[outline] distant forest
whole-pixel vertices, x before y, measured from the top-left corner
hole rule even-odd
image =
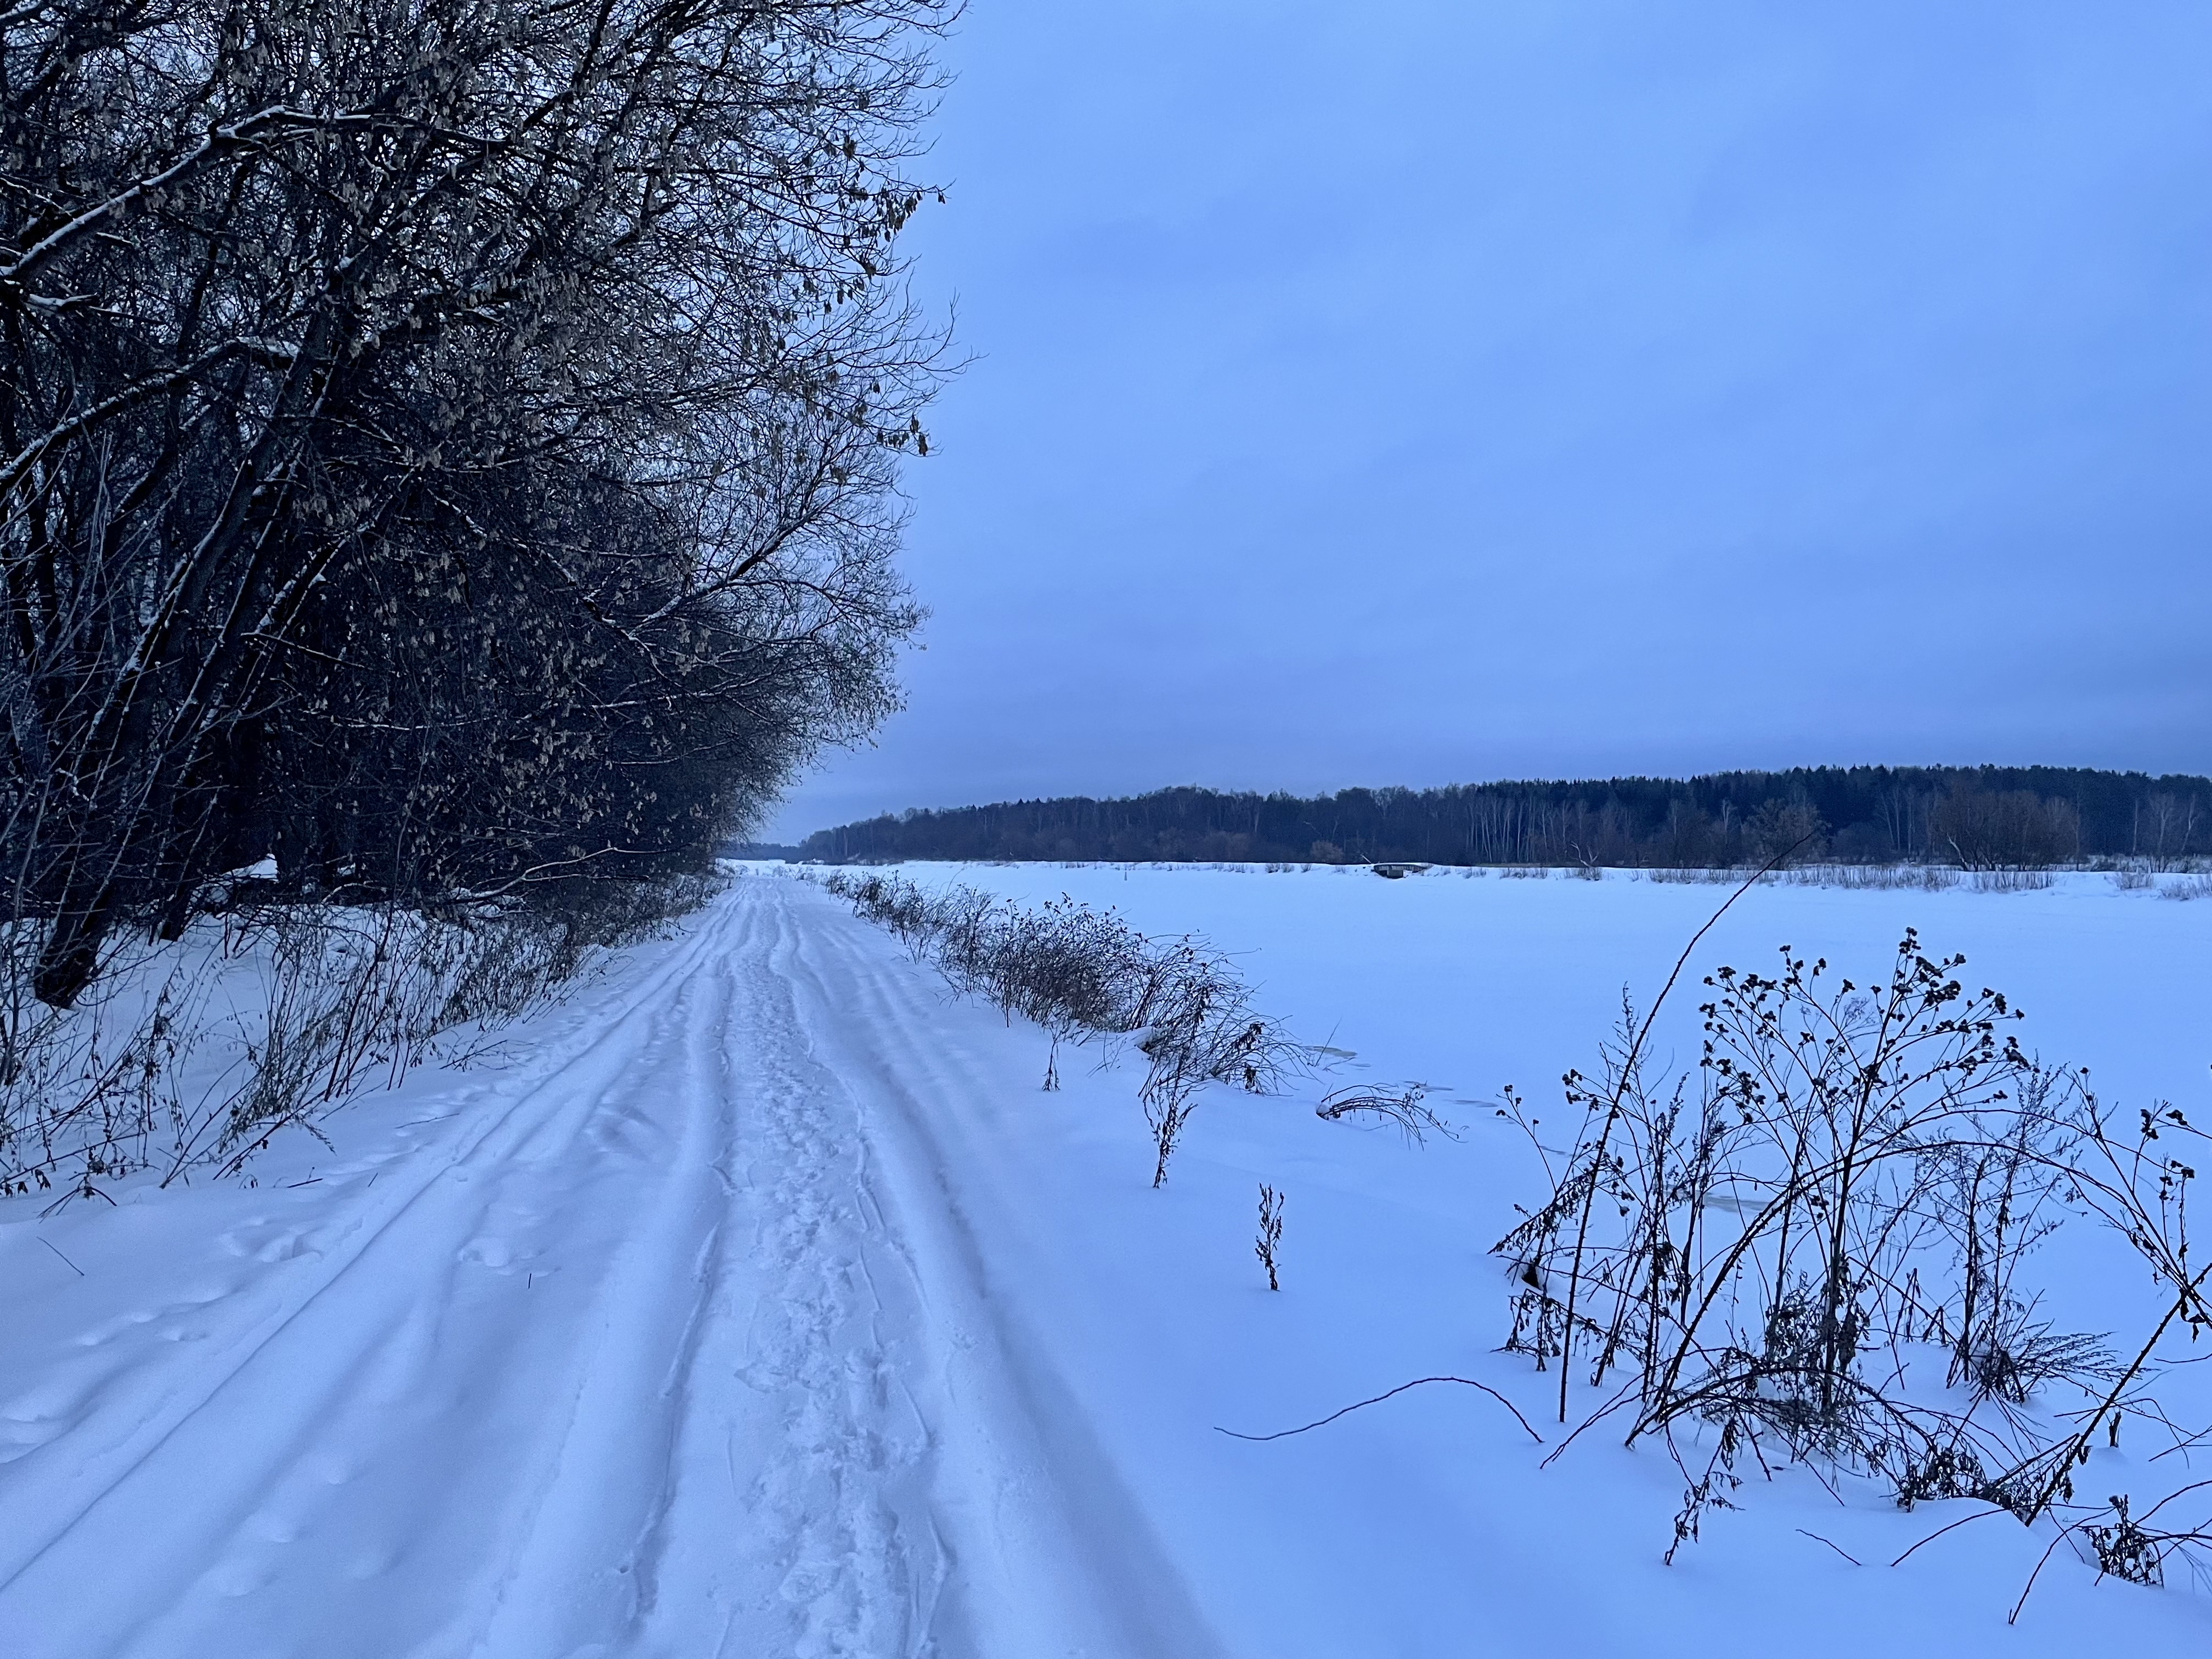
[[[2212,852],[2212,778],[2071,769],[1850,767],[1728,772],[1683,780],[1643,777],[1564,781],[1507,781],[1429,789],[1355,788],[1316,798],[1179,787],[1122,799],[1064,798],[890,815],[814,833],[799,855],[835,863],[908,860],[1322,862],[1411,861],[1465,865],[1536,865],[1705,868],[1758,864],[1795,845],[1794,861],[1942,863],[1968,868],[2037,868],[2092,860],[2139,860],[2163,868]]]

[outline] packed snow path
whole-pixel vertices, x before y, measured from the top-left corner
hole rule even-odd
[[[121,1301],[33,1397],[8,1406],[0,1648],[33,1656],[406,1656],[1187,1654],[1206,1646],[1136,1528],[1097,1489],[1070,1507],[1072,1446],[996,1310],[929,1134],[964,1086],[915,1035],[938,1010],[926,981],[808,886],[744,880],[557,1041],[509,1071],[446,1079],[410,1097],[435,1114],[378,1152],[248,1195],[246,1212],[157,1305]],[[128,1206],[70,1238],[90,1284],[102,1240],[120,1265],[142,1208]],[[6,1260],[20,1273],[39,1245],[15,1237]]]
[[[2045,1656],[2203,1651],[2212,1596],[2107,1582],[2061,1549],[2014,1626],[2005,1619],[2051,1540],[1960,1499],[1900,1510],[1876,1483],[1753,1479],[1671,1568],[1662,1565],[1683,1480],[1664,1455],[1592,1435],[1551,1468],[1510,1414],[1469,1389],[1419,1389],[1315,1432],[1257,1445],[1214,1432],[1290,1428],[1422,1375],[1475,1376],[1515,1398],[1547,1434],[1549,1376],[1502,1352],[1507,1285],[1488,1250],[1541,1171],[1485,1097],[1587,1060],[1625,977],[1649,990],[1715,902],[1711,889],[1644,883],[1030,866],[919,873],[978,881],[1032,902],[1069,890],[1160,935],[1195,928],[1243,953],[1268,1011],[1333,1045],[1342,1080],[1426,1078],[1463,1133],[1420,1148],[1316,1116],[1306,1099],[1210,1091],[1161,1191],[1129,1066],[1066,1048],[1048,1094],[1043,1034],[951,997],[934,974],[814,884],[762,872],[503,1036],[495,1064],[418,1074],[264,1153],[255,1186],[129,1184],[42,1219],[37,1199],[0,1208],[0,1659],[1863,1659],[1872,1640],[1907,1654]],[[2191,1099],[2212,975],[2209,912],[2081,877],[2026,895],[1760,889],[1709,939],[1716,961],[1763,962],[1781,939],[1864,972],[1911,924],[2019,998],[2045,1053],[2097,1065],[2109,1100]],[[2044,1252],[2052,1314],[2075,1329],[2124,1326],[2140,1279],[2069,1267],[2063,1237]],[[2166,1492],[2212,1472],[2131,1430],[2123,1448],[2095,1447],[2084,1490]],[[1281,1293],[1270,1293],[1252,1253],[1257,1183],[1288,1193]],[[2207,1381],[2191,1367],[2172,1382],[2183,1421],[2212,1421]]]

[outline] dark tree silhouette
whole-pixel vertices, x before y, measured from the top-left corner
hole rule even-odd
[[[1707,868],[1759,862],[1782,847],[1846,862],[1929,861],[1977,867],[2038,867],[2079,857],[2112,856],[2170,861],[2212,852],[2212,779],[2051,768],[1856,768],[1716,774],[1680,780],[1637,777],[1566,781],[1512,781],[1431,789],[1351,789],[1313,799],[1177,788],[1117,800],[1066,798],[887,816],[817,833],[803,844],[804,856],[836,861],[902,859],[1371,861]]]
[[[5,586],[0,823],[10,918],[39,925],[35,994],[61,1006],[79,995],[125,918],[179,930],[210,876],[273,854],[289,886],[407,899],[657,871],[697,860],[757,809],[814,747],[864,732],[892,705],[890,653],[916,617],[894,572],[896,457],[926,447],[918,417],[939,349],[902,305],[890,243],[924,193],[905,172],[933,81],[921,50],[946,0],[15,0],[0,21],[0,568]]]

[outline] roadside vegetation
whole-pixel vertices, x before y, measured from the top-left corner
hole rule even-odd
[[[2085,1072],[2045,1061],[2021,1044],[2021,1012],[1997,989],[1971,988],[1964,955],[1935,955],[1907,928],[1885,971],[1857,981],[1784,945],[1770,972],[1721,966],[1700,978],[1701,1049],[1696,1070],[1667,1075],[1653,1061],[1652,1029],[1705,931],[1700,930],[1646,1012],[1627,1000],[1594,1073],[1570,1070],[1563,1080],[1571,1139],[1553,1151],[1528,1103],[1509,1089],[1498,1111],[1525,1133],[1550,1188],[1493,1247],[1513,1285],[1506,1349],[1557,1375],[1553,1413],[1566,1431],[1555,1458],[1593,1431],[1662,1448],[1685,1480],[1668,1561],[1716,1511],[1737,1508],[1747,1477],[1803,1466],[1832,1492],[1846,1479],[1875,1483],[1904,1510],[1936,1499],[1969,1499],[2048,1534],[2106,1575],[2155,1586],[2179,1565],[2202,1578],[2212,1536],[2210,1482],[2166,1478],[2154,1501],[2076,1489],[2094,1445],[2146,1437],[2183,1461],[2212,1431],[2184,1426],[2155,1388],[2212,1322],[2211,1267],[2191,1260],[2189,1200],[2208,1135],[2167,1102],[2121,1111],[2098,1100]],[[2104,1277],[2147,1275],[2154,1291],[2142,1324],[2119,1332],[2067,1329],[2051,1315],[2038,1252],[2067,1228],[2095,1230]]]
[[[49,0],[0,16],[0,1177],[14,1190],[91,1190],[124,1168],[235,1167],[276,1123],[297,1121],[457,1022],[513,1011],[602,945],[696,900],[719,841],[744,830],[818,748],[861,736],[895,703],[891,655],[918,616],[895,572],[899,458],[927,448],[920,418],[943,348],[903,302],[893,240],[928,192],[908,171],[935,80],[924,48],[950,9],[937,0],[707,0],[703,4],[380,0]],[[189,1052],[229,1042],[220,1085],[184,1085]],[[264,974],[258,1013],[236,1011],[245,968]]]
[[[1255,1011],[1249,989],[1224,955],[1194,937],[1158,941],[1139,933],[1116,915],[1062,899],[1030,910],[963,885],[929,891],[896,877],[837,872],[824,880],[829,890],[851,902],[857,914],[890,930],[916,957],[934,964],[958,992],[997,1005],[1009,1022],[1018,1014],[1044,1028],[1053,1041],[1042,1087],[1056,1089],[1062,1044],[1133,1048],[1146,1064],[1139,1095],[1155,1152],[1152,1185],[1160,1187],[1205,1087],[1221,1083],[1255,1094],[1278,1093],[1287,1080],[1310,1068],[1312,1055],[1277,1023]]]
[[[1563,1123],[1510,1088],[1496,1110],[1522,1131],[1545,1183],[1491,1246],[1508,1285],[1500,1351],[1528,1361],[1537,1389],[1510,1392],[1468,1376],[1419,1376],[1303,1427],[1239,1437],[1266,1441],[1316,1430],[1425,1384],[1458,1384],[1496,1397],[1551,1457],[1583,1455],[1601,1436],[1665,1455],[1682,1480],[1672,1528],[1654,1514],[1655,1542],[1671,1562],[1721,1512],[1756,1505],[1755,1484],[1796,1468],[1836,1494],[1852,1486],[1907,1510],[1951,1501],[1899,1558],[1969,1520],[2024,1527],[2105,1575],[2151,1586],[2212,1570],[2212,1494],[2187,1468],[2209,1432],[2190,1425],[2191,1344],[2212,1325],[2212,1278],[2190,1232],[2190,1197],[2208,1152],[2202,1128],[2167,1103],[2118,1108],[2092,1092],[2087,1073],[2037,1055],[2011,1000],[1907,930],[1887,962],[1863,979],[1786,946],[1769,968],[1686,974],[1702,931],[1650,1007],[1627,1002],[1592,1068],[1566,1073]],[[842,871],[820,878],[970,995],[1036,1022],[1054,1038],[1044,1085],[1054,1087],[1063,1042],[1132,1045],[1141,1055],[1158,1185],[1201,1085],[1216,1081],[1268,1093],[1317,1093],[1328,1056],[1259,1018],[1220,954],[1192,940],[1147,940],[1115,915],[1063,899],[1028,908],[967,886],[923,887],[891,872]],[[1410,1146],[1462,1136],[1412,1087],[1319,1092],[1318,1116],[1395,1126]],[[1670,1001],[1698,1000],[1697,1064],[1670,1071],[1653,1033]],[[1254,1249],[1270,1289],[1282,1285],[1283,1197],[1263,1182]],[[2128,1468],[2091,1468],[2093,1450],[2134,1448]]]

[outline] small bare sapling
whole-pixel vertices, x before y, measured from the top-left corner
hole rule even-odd
[[[1277,1255],[1283,1230],[1284,1196],[1265,1182],[1259,1188],[1259,1225],[1255,1245],[1255,1254],[1266,1270],[1270,1291],[1279,1291]]]

